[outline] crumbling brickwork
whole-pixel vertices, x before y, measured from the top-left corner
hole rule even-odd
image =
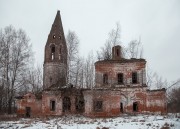
[[[31,93],[29,93],[25,95],[21,98],[17,100],[17,115],[19,116],[26,117],[37,116],[41,116],[42,114],[41,110],[41,106],[42,100],[41,102],[41,97],[42,96],[38,97]]]

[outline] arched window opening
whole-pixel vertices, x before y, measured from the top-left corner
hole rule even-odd
[[[118,73],[117,76],[118,80],[118,84],[123,84],[123,73]]]
[[[137,72],[133,72],[132,75],[132,83],[135,84],[137,83]]]
[[[137,102],[133,102],[133,111],[136,112],[138,111],[138,103]]]
[[[53,39],[55,39],[55,35],[53,35]]]
[[[55,44],[51,45],[51,60],[54,60],[55,56],[55,45],[53,45]]]
[[[103,76],[103,84],[108,84],[108,76],[109,75],[105,74]]]

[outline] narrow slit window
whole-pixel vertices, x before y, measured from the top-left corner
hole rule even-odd
[[[120,106],[120,112],[123,113],[123,103],[121,101]]]
[[[103,84],[108,84],[108,76],[109,75],[105,74],[103,76]]]
[[[51,45],[51,59],[54,60],[55,56],[55,45]]]
[[[50,102],[50,109],[51,111],[55,111],[55,102],[56,101],[52,100]]]

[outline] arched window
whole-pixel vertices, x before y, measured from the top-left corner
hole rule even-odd
[[[118,73],[117,76],[118,80],[118,84],[122,84],[123,82],[123,73]]]
[[[105,74],[103,76],[103,84],[108,84],[108,76],[109,75]]]
[[[55,56],[55,45],[53,43],[51,46],[51,60],[54,60]]]

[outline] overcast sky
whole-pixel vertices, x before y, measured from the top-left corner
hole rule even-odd
[[[62,20],[65,34],[67,34],[69,29],[76,32],[80,40],[80,51],[81,55],[87,55],[91,50],[95,52],[104,44],[108,36],[109,31],[115,27],[116,22],[119,22],[121,27],[121,40],[123,45],[125,46],[132,40],[141,38],[144,49],[144,57],[147,61],[148,65],[152,70],[157,72],[161,76],[169,81],[172,81],[180,78],[180,0],[0,0],[0,28],[3,28],[9,25],[13,25],[17,29],[21,28],[24,29],[31,40],[35,54],[35,59],[36,63],[43,64],[44,54],[44,47],[57,11],[60,10]]]

